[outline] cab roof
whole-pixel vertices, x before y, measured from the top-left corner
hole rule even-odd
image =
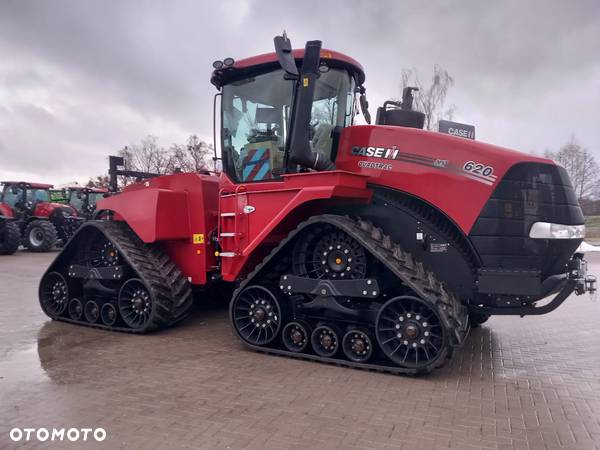
[[[39,183],[35,183],[23,181],[2,181],[1,184],[6,185],[23,185],[29,188],[38,189],[50,189],[54,187],[52,184]]]
[[[243,74],[250,74],[279,66],[277,56],[275,52],[271,52],[235,61],[232,66],[214,70],[211,77],[211,83],[218,88]],[[322,61],[327,61],[333,67],[340,67],[345,68],[356,74],[357,84],[363,84],[365,80],[364,68],[354,59],[346,55],[336,51],[321,48],[320,55]],[[296,64],[300,67],[304,54],[305,49],[292,49],[292,54],[296,60]]]
[[[108,189],[104,188],[100,188],[83,186],[68,186],[64,188],[66,189],[76,191],[81,191],[93,193],[109,193]]]

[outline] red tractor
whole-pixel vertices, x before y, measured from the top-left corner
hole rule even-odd
[[[50,189],[54,186],[49,184],[33,183],[18,181],[7,181],[2,183],[3,187],[0,197],[0,214],[11,219],[13,224],[18,226],[22,244],[32,252],[48,252],[57,244],[65,244],[82,222],[74,208],[70,206],[52,201]]]
[[[353,58],[322,48],[320,41],[309,41],[304,50],[292,50],[286,35],[275,37],[276,52],[234,62],[231,58],[215,62],[211,80],[218,90],[223,174],[178,174],[156,177],[127,187],[120,193],[97,202],[109,219],[86,222],[58,256],[41,279],[39,294],[42,309],[53,319],[112,330],[141,333],[172,325],[187,316],[192,302],[192,287],[205,288],[226,282],[235,287],[230,303],[230,325],[243,343],[255,350],[344,365],[412,374],[425,373],[443,364],[463,344],[469,329],[495,314],[523,316],[551,312],[573,292],[580,294],[595,289],[593,277],[587,275],[583,255],[575,253],[584,236],[584,219],[565,170],[549,160],[463,138],[423,130],[424,115],[412,109],[412,89],[406,89],[402,103],[385,102],[374,125],[353,125],[359,102],[368,122],[363,69]]]

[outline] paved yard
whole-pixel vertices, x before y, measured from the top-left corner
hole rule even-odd
[[[600,448],[600,304],[591,302],[588,297],[573,297],[551,315],[526,318],[494,318],[473,332],[456,360],[427,378],[411,378],[349,369],[258,354],[243,349],[229,329],[225,308],[202,308],[181,326],[149,336],[130,336],[47,321],[37,305],[37,281],[53,255],[37,255],[20,252],[16,256],[0,257],[0,448],[237,448],[402,448],[413,449],[454,448],[527,449],[554,448],[585,449]],[[14,428],[105,428],[107,436],[103,442],[13,443],[8,434]],[[600,256],[590,258],[593,272],[600,273]]]

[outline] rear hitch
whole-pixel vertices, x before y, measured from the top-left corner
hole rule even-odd
[[[569,263],[569,278],[574,281],[574,291],[576,295],[581,295],[587,292],[591,295],[595,294],[597,289],[596,286],[596,276],[587,274],[587,261],[583,260],[583,255],[578,253],[572,259]]]

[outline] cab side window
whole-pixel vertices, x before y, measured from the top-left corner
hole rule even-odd
[[[3,201],[7,204],[12,208],[15,208],[17,203],[21,201],[22,191],[23,190],[19,189],[14,194],[12,188],[11,188],[7,186],[4,188],[3,195]]]

